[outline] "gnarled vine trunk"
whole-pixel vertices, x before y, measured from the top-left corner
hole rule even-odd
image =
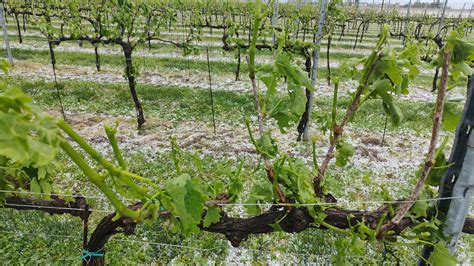
[[[142,106],[137,94],[136,89],[135,71],[134,71],[132,59],[132,49],[131,45],[127,44],[122,44],[122,48],[124,53],[125,59],[125,74],[128,81],[129,85],[130,92],[136,108],[137,120],[138,128],[140,128],[145,122],[144,114]]]
[[[18,15],[15,11],[14,15],[17,27],[19,42],[21,45],[23,42],[23,40],[21,32],[21,28],[18,16]]]
[[[98,51],[98,47],[96,44],[94,47],[95,61],[95,63],[97,71],[100,71],[100,57]]]

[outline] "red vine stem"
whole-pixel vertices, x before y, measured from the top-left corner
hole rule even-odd
[[[261,111],[259,95],[257,86],[255,74],[251,74],[250,77],[252,86],[252,90],[255,102],[256,112],[257,112],[258,128],[260,136],[262,136],[264,133],[263,120],[263,115]]]
[[[253,96],[254,96],[256,111],[257,112],[258,128],[260,137],[264,135],[263,115],[261,111],[260,102],[257,84],[255,74],[254,72],[250,72],[249,76],[251,80]],[[275,182],[275,176],[273,168],[269,160],[265,157],[264,161],[267,177],[272,184],[276,183]],[[280,202],[285,202],[285,196],[278,184],[274,185],[276,194],[277,194]],[[249,58],[247,57],[248,64],[250,64]]]
[[[369,84],[370,79],[378,63],[384,54],[380,53],[377,57],[375,61],[371,66],[362,84],[359,85],[350,106],[347,110],[345,115],[342,121],[339,125],[335,124],[333,128],[333,137],[332,137],[325,157],[319,169],[318,174],[313,180],[313,182],[315,185],[320,183],[331,160],[334,156],[334,150],[337,143],[339,139],[343,132],[344,128],[352,117],[359,107],[360,103],[360,99],[365,89]],[[315,191],[320,188],[315,187]]]
[[[444,60],[442,70],[441,83],[438,92],[435,109],[435,113],[433,117],[433,122],[431,138],[427,158],[424,165],[423,170],[413,191],[405,203],[400,208],[396,214],[391,220],[390,222],[383,226],[381,232],[391,228],[394,225],[398,225],[413,205],[415,200],[418,198],[422,191],[425,182],[434,163],[435,158],[434,157],[439,136],[444,109],[444,102],[446,91],[446,85],[447,83],[450,55],[449,51],[445,47],[444,56]]]

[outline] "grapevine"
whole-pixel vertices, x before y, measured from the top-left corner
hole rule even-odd
[[[313,159],[309,162],[280,148],[278,136],[290,134],[295,127],[300,137],[311,118],[311,93],[319,89],[311,70],[318,67],[311,55],[320,49],[317,37],[320,7],[283,4],[275,8],[276,2],[204,1],[71,1],[66,4],[53,1],[8,1],[4,9],[14,18],[21,44],[20,15],[24,21],[34,21],[47,40],[53,72],[56,81],[56,61],[54,49],[64,42],[83,41],[93,45],[96,70],[102,72],[99,46],[119,45],[124,57],[124,74],[135,107],[138,127],[142,129],[146,119],[136,85],[140,76],[134,53],[143,45],[152,51],[154,42],[173,45],[185,55],[199,53],[204,29],[222,30],[222,51],[235,51],[238,62],[235,80],[239,79],[241,64],[246,63],[251,96],[256,110],[242,121],[259,162],[244,162],[256,168],[250,178],[242,175],[243,162],[233,166],[227,183],[207,183],[203,181],[204,172],[188,170],[193,162],[183,159],[179,141],[171,137],[170,146],[175,175],[164,183],[144,176],[131,170],[117,140],[118,125],[103,127],[112,154],[105,156],[69,123],[63,109],[61,118],[46,114],[22,88],[14,85],[8,73],[11,67],[5,60],[1,64],[4,74],[0,80],[0,201],[1,207],[22,210],[38,210],[51,214],[68,214],[84,222],[83,264],[106,264],[105,246],[108,240],[120,233],[132,235],[139,224],[157,223],[173,232],[187,236],[209,232],[223,235],[234,247],[238,247],[252,235],[278,232],[299,233],[314,229],[331,231],[343,236],[336,244],[337,255],[331,259],[334,264],[346,264],[348,254],[365,255],[370,245],[383,247],[387,250],[402,248],[417,248],[421,245],[431,246],[434,252],[424,261],[431,264],[453,264],[457,260],[447,254],[445,243],[449,240],[442,234],[443,220],[438,215],[435,202],[429,202],[441,181],[437,178],[449,169],[443,154],[449,140],[442,131],[444,124],[457,124],[446,98],[450,89],[472,75],[474,45],[463,39],[472,28],[472,19],[448,18],[435,35],[430,32],[437,21],[426,14],[405,18],[396,12],[382,11],[393,19],[387,19],[373,12],[340,8],[339,1],[330,1],[323,37],[327,38],[327,84],[334,86],[328,118],[312,121],[325,132],[318,136],[327,146],[321,151],[316,145],[316,139],[308,139],[306,144],[311,150]],[[436,71],[432,83],[436,96],[433,111],[429,146],[417,172],[412,174],[417,177],[406,198],[387,199],[380,208],[373,210],[342,208],[333,182],[339,181],[329,174],[334,169],[346,170],[357,148],[350,142],[346,132],[362,107],[370,102],[379,103],[393,126],[403,124],[404,116],[398,100],[400,96],[409,94],[412,84],[418,79],[422,66],[429,63]],[[62,180],[49,171],[62,155],[76,165],[86,179],[87,185],[96,188],[114,209],[114,213],[104,216],[89,235],[88,226],[92,212],[87,197],[77,193],[71,200],[56,195],[55,185]],[[369,55],[343,63],[337,68],[330,68],[331,40],[336,41],[336,30],[341,30],[339,40],[349,34],[355,34],[355,41],[349,45],[354,49],[361,44],[371,24],[376,24],[380,31]],[[355,86],[342,113],[340,84],[350,80]],[[234,206],[244,206],[248,218],[235,217],[230,210]],[[179,42],[163,32],[185,29],[184,38]],[[404,46],[393,50],[388,39],[392,37],[404,37]],[[259,63],[259,54],[264,51],[272,53],[269,62]],[[463,231],[472,235],[473,219],[467,219]],[[210,83],[211,73],[208,47],[206,47],[207,69]],[[62,108],[61,91],[57,80],[55,87]],[[24,197],[25,190],[45,197]],[[60,21],[60,28],[55,27],[53,21]],[[214,117],[214,97],[211,111]]]

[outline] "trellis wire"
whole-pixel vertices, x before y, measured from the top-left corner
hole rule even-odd
[[[83,194],[74,194],[54,193],[50,193],[38,192],[26,191],[6,190],[0,190],[0,193],[7,193],[22,194],[41,195],[49,196],[68,197],[80,197],[92,199],[108,199],[107,197],[103,196],[81,195]],[[128,200],[131,201],[135,199],[133,199],[127,198],[123,198],[124,200]]]
[[[230,246],[226,245],[217,246],[213,248],[208,248],[206,249],[180,245],[174,244],[162,243],[149,241],[135,240],[110,239],[112,240],[109,241],[127,242],[134,243],[138,243],[154,245],[161,245],[179,248],[187,248],[192,250],[201,251],[210,251],[215,250],[219,248],[225,248]],[[318,257],[329,257],[334,255],[336,254],[319,254],[305,253],[287,252],[275,251],[284,254],[300,255],[305,256],[310,256],[312,255]],[[249,251],[260,252],[266,251],[264,250],[263,250],[244,248]],[[345,257],[358,258],[362,258],[365,256],[342,256]]]
[[[334,202],[328,203],[324,202],[308,203],[216,203],[213,205],[222,206],[274,206],[278,207],[305,206],[317,206],[338,205],[361,204],[398,204],[410,202],[426,202],[446,200],[456,199],[460,199],[462,197],[444,197],[442,198],[437,198],[419,199],[411,201],[409,200],[387,201],[387,200],[362,201],[342,202]],[[5,203],[5,205],[24,207],[33,207],[44,208],[59,209],[76,210],[83,211],[86,209],[76,208],[59,207],[51,206],[35,205],[17,204],[13,204]],[[19,191],[5,190],[0,190],[0,192],[9,193],[17,193],[28,194],[65,196],[75,197],[75,195],[63,194],[51,194],[36,192]],[[89,209],[90,211],[94,212],[114,212],[113,210],[109,210]],[[94,196],[85,196],[81,195],[81,197],[88,198],[94,198],[107,199],[106,197]]]
[[[368,201],[364,202],[360,202],[338,203],[326,203],[288,204],[257,203],[219,203],[214,205],[225,207],[226,206],[256,206],[269,207],[273,206],[280,207],[317,206],[326,206],[331,205],[333,206],[345,204],[347,205],[352,203],[353,204],[382,203],[382,202],[387,204],[392,203],[402,203],[405,201]],[[99,213],[105,213],[110,214],[116,212],[116,210],[94,209],[75,208],[61,207],[52,206],[36,205],[21,204],[11,203],[5,203],[4,206],[9,207],[21,207],[41,210],[41,209],[73,211],[87,211]],[[422,202],[442,200],[452,199],[456,199],[460,197],[448,197],[450,198],[428,199],[418,200],[412,202]]]
[[[19,236],[27,235],[30,236],[44,236],[65,238],[70,239],[75,238],[79,240],[81,240],[81,237],[78,237],[66,235],[61,235],[51,234],[39,233],[23,232],[15,230],[0,230],[0,233],[15,234],[16,234]]]
[[[226,245],[222,245],[211,248],[201,248],[193,246],[174,244],[160,242],[137,240],[114,239],[110,239],[110,241],[120,242],[127,243],[136,243],[152,245],[157,246],[164,246],[172,248],[183,248],[196,251],[209,252],[221,248],[225,248],[230,246]],[[81,237],[70,236],[66,235],[49,234],[41,233],[23,232],[15,230],[0,230],[0,233],[13,234],[20,237],[25,235],[30,236],[50,237],[54,237],[66,239],[74,239],[81,240]],[[310,256],[321,257],[330,257],[336,254],[321,254],[305,253],[291,252],[275,251],[275,252],[288,255]],[[243,248],[246,250],[256,252],[264,252],[265,250],[252,249],[248,248]],[[342,256],[348,258],[362,258],[365,256]],[[70,259],[63,259],[66,260],[73,260],[72,258]],[[138,235],[137,235],[137,237],[143,237]]]
[[[61,207],[51,206],[37,205],[19,204],[9,203],[5,203],[4,206],[21,207],[28,207],[42,209],[54,209],[59,210],[78,211],[88,211],[95,212],[108,213],[112,213],[116,211],[111,210],[91,209],[75,208]]]
[[[438,198],[420,199],[412,201],[407,200],[391,201],[383,201],[385,200],[377,201],[363,201],[341,202],[337,202],[327,203],[323,202],[313,203],[260,203],[216,203],[216,205],[221,206],[262,206],[266,205],[271,206],[279,206],[283,207],[288,206],[310,206],[333,205],[356,204],[369,204],[373,203],[392,204],[396,204],[410,202],[424,202],[444,200],[453,199],[458,199],[462,197],[446,197],[444,198]]]
[[[153,245],[158,246],[165,246],[177,248],[184,248],[197,251],[210,251],[225,247],[227,246],[218,246],[211,248],[201,248],[190,246],[186,246],[182,245],[165,243],[149,241],[137,240],[114,239],[109,240],[112,241],[118,242],[133,243],[137,243]]]
[[[110,239],[110,241],[122,242],[139,243],[144,243],[152,245],[166,246],[170,247],[179,248],[185,248],[198,251],[209,251],[214,250],[221,247],[226,247],[224,246],[218,246],[213,248],[205,249],[200,248],[196,247],[173,244],[149,241],[135,240]],[[73,239],[82,240],[82,238],[78,236],[76,238],[75,236],[61,235],[52,234],[38,233],[27,232],[25,233],[20,231],[14,230],[0,230],[0,233],[17,234],[15,235],[21,236],[26,235],[31,236],[60,237],[58,238]]]

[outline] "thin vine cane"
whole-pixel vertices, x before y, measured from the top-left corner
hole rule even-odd
[[[413,205],[415,200],[420,196],[426,180],[434,164],[434,157],[440,132],[444,108],[444,104],[450,59],[450,52],[445,48],[443,56],[444,60],[442,68],[441,84],[438,92],[435,109],[435,113],[433,117],[433,124],[431,138],[427,158],[424,165],[423,170],[414,189],[408,199],[400,208],[394,217],[387,223],[381,227],[380,233],[384,233],[394,226],[398,225]]]

